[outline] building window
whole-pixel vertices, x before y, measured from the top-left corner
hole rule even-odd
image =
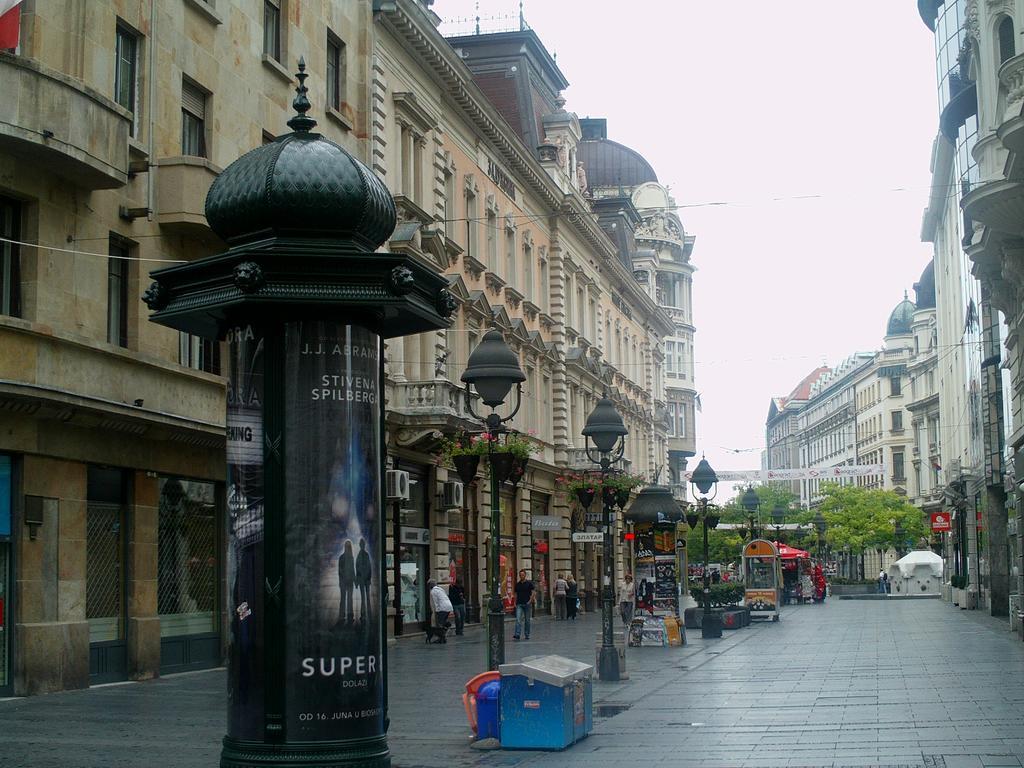
[[[128,315],[128,269],[130,256],[129,245],[126,241],[112,234],[109,239],[108,284],[107,342],[127,348]]]
[[[487,259],[487,265],[490,271],[497,273],[497,235],[498,229],[496,212],[488,209],[486,217],[486,237]]]
[[[549,293],[548,288],[549,284],[548,275],[548,263],[546,259],[540,259],[538,267],[538,274],[540,289],[540,306],[542,311],[547,313],[549,309]]]
[[[890,396],[898,396],[902,394],[902,390],[901,379],[898,377],[890,377]]]
[[[894,481],[902,482],[905,481],[904,454],[903,450],[892,450],[892,475]]]
[[[446,168],[444,177],[445,189],[444,211],[445,223],[445,235],[450,240],[454,240],[456,235],[455,224],[455,219],[456,215],[455,206],[456,201],[455,194],[455,175],[451,170]]]
[[[183,81],[182,86],[182,154],[188,156],[207,157],[205,121],[207,95],[195,85],[187,81]]]
[[[471,191],[467,191],[465,199],[466,203],[466,252],[472,258],[477,258],[478,241],[477,220],[477,196]]]
[[[0,238],[5,238],[0,241],[0,314],[17,317],[21,317],[20,274],[20,255],[19,246],[14,241],[20,240],[21,207],[16,201],[6,198],[0,197]]]
[[[116,30],[115,55],[116,59],[115,68],[114,97],[117,103],[133,114],[130,130],[130,135],[135,136],[137,122],[135,116],[137,100],[137,71],[139,39],[135,33],[118,23]]]
[[[1015,55],[1015,46],[1013,22],[1010,17],[1004,17],[1001,21],[998,27],[998,44],[1000,65]]]
[[[891,422],[893,431],[903,431],[902,411],[891,411]]]
[[[506,223],[505,237],[506,245],[506,280],[511,287],[516,288],[518,284],[516,265],[516,238],[514,229]]]
[[[346,74],[345,44],[339,38],[329,31],[327,39],[327,68],[326,72],[327,88],[327,102],[329,107],[339,110],[344,99],[344,85]]]
[[[179,363],[184,366],[220,376],[221,371],[220,348],[220,341],[206,339],[182,332],[179,335]]]
[[[524,235],[523,257],[523,284],[522,288],[527,300],[532,301],[534,297],[533,262],[533,249],[528,238]]]
[[[281,61],[281,0],[264,0],[264,38],[263,53],[277,61]]]

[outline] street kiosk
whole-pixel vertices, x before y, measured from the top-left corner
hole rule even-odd
[[[779,620],[779,607],[781,600],[782,577],[778,550],[772,542],[761,539],[755,539],[744,546],[743,559],[745,586],[745,605],[749,608],[752,619],[764,619]]]

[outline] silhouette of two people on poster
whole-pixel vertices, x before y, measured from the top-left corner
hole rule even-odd
[[[355,588],[358,587],[360,611],[359,622],[365,625],[370,621],[370,586],[372,578],[372,566],[365,539],[359,538],[359,552],[355,555],[352,540],[346,538],[338,563],[338,573],[340,592],[340,605],[337,623],[352,626],[356,621],[354,607]]]

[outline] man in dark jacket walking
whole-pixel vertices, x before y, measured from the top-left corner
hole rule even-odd
[[[448,595],[453,607],[456,635],[462,636],[466,617],[466,593],[464,587],[458,580],[457,576],[453,576],[449,586]]]

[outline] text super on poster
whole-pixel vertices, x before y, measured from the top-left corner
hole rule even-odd
[[[227,427],[227,446],[229,537],[227,568],[230,609],[228,735],[238,739],[262,739],[264,728],[263,612],[264,578],[264,488],[263,459],[264,343],[251,326],[230,329],[228,336]]]
[[[324,321],[290,322],[286,328],[286,520],[285,527],[286,563],[287,729],[291,740],[326,740],[383,734],[383,697],[380,562],[381,543],[379,337],[362,328]]]

